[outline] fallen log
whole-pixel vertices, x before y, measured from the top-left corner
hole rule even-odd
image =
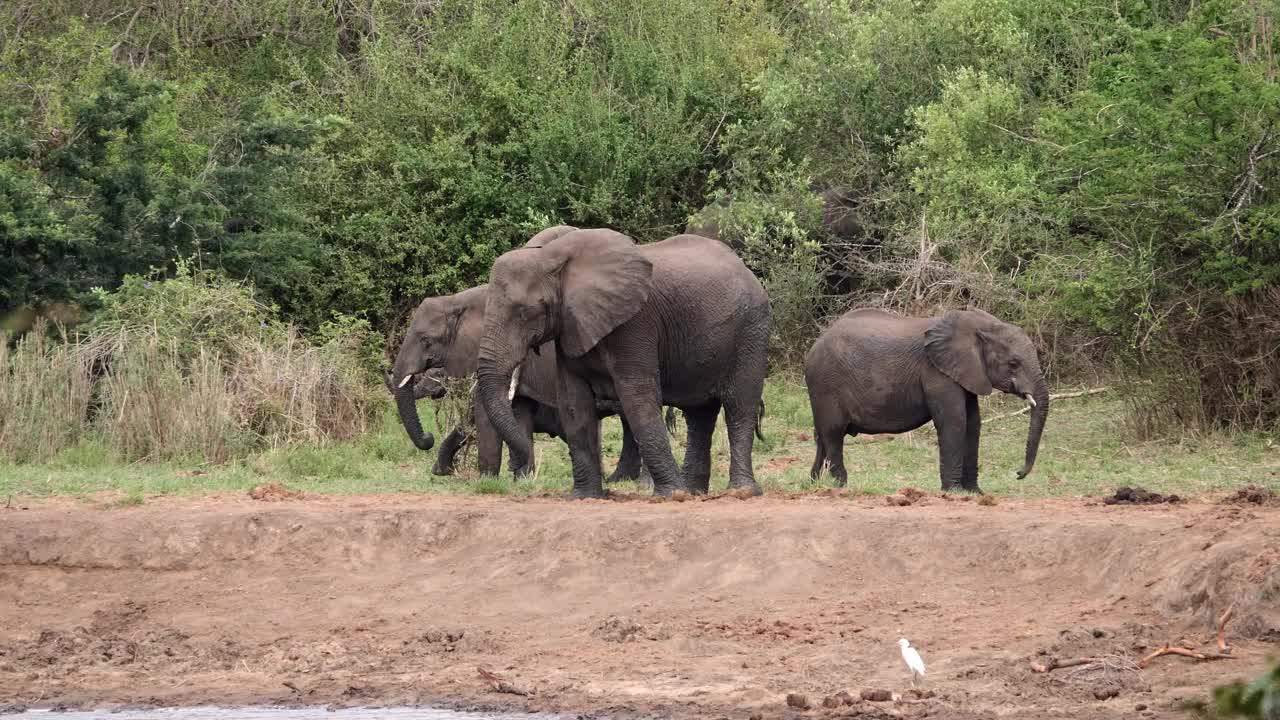
[[[1054,657],[1050,657],[1046,663],[1032,662],[1031,667],[1032,671],[1038,673],[1046,673],[1054,670],[1073,667],[1095,663],[1102,662],[1102,658],[1094,657],[1085,657],[1064,660]]]
[[[1162,656],[1173,655],[1188,657],[1198,660],[1203,661],[1226,659],[1234,659],[1235,656],[1227,654],[1208,654],[1197,652],[1188,648],[1166,645],[1163,646],[1143,658],[1138,664],[1138,668],[1146,668],[1151,661]]]
[[[1232,615],[1234,607],[1233,601],[1222,614],[1219,618],[1216,639],[1217,646],[1221,652],[1230,652],[1230,646],[1226,641],[1225,628]]]

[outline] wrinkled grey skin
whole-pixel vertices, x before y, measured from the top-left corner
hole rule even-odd
[[[842,450],[845,435],[907,432],[933,420],[939,437],[941,489],[980,492],[977,475],[981,419],[976,396],[990,394],[994,389],[1033,400],[1024,465],[1016,474],[1021,479],[1032,471],[1049,409],[1049,393],[1033,344],[1022,330],[979,310],[951,311],[938,318],[910,318],[870,308],[848,312],[821,335],[806,356],[805,377],[814,418],[817,451],[810,475],[816,480],[825,465],[839,486],[844,486],[847,479]]]
[[[461,377],[475,373],[488,287],[480,286],[454,295],[425,299],[414,312],[408,332],[398,352],[394,367],[386,372],[385,382],[395,398],[401,421],[415,446],[427,452],[434,446],[434,436],[423,431],[415,402],[424,397],[440,400],[446,393],[440,382],[441,377]],[[528,372],[524,374],[511,405],[521,427],[531,441],[534,431],[563,437],[558,416],[554,409],[555,389],[554,351],[531,354]],[[472,408],[481,473],[498,475],[501,465],[501,440],[477,401]],[[624,418],[622,455],[610,481],[645,478],[638,448]],[[465,439],[463,430],[456,428],[447,435],[439,449],[433,475],[452,474],[454,460]],[[618,414],[618,405],[603,403],[599,417]],[[536,238],[550,237],[572,229],[561,226],[540,233]],[[407,375],[415,378],[403,387],[399,386]]]
[[[512,469],[521,473],[531,450],[504,398],[509,380],[530,349],[554,340],[557,366],[558,407],[573,461],[574,497],[602,497],[598,425],[590,412],[598,399],[619,400],[653,479],[655,494],[669,494],[679,489],[706,493],[709,484],[711,435],[722,406],[725,412],[731,455],[730,486],[760,493],[751,466],[753,432],[758,421],[771,320],[768,299],[761,284],[725,244],[685,234],[640,247],[628,237],[609,229],[573,230],[553,240],[505,253],[494,263],[477,373],[480,397],[496,428],[521,462]],[[683,409],[690,434],[682,471],[677,469],[661,416],[662,403]]]

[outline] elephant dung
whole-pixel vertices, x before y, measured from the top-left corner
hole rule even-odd
[[[1280,498],[1271,489],[1255,485],[1247,485],[1221,501],[1220,504],[1251,505],[1267,505],[1280,502]]]
[[[786,697],[786,703],[788,707],[800,710],[807,710],[812,709],[812,705],[807,696],[797,693],[789,693]]]
[[[1103,504],[1148,504],[1177,503],[1183,500],[1176,494],[1164,495],[1149,491],[1141,487],[1122,487],[1116,490],[1114,494],[1103,499]]]
[[[928,496],[925,492],[913,487],[905,487],[898,490],[898,493],[887,497],[886,500],[889,505],[900,506],[909,506],[923,501]]]
[[[277,482],[270,482],[256,486],[249,491],[250,497],[255,500],[268,502],[298,499],[302,499],[306,496],[302,492],[291,490]]]

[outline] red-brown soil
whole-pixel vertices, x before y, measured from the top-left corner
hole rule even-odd
[[[0,707],[220,704],[436,704],[575,712],[614,717],[779,717],[1084,718],[1175,717],[1180,700],[1206,697],[1212,685],[1257,673],[1280,641],[1280,507],[1194,503],[1114,507],[1086,501],[1001,500],[995,507],[931,496],[908,506],[829,494],[668,503],[491,498],[316,498],[264,504],[243,496],[198,500],[153,500],[140,507],[98,507],[83,503],[36,503],[29,509],[0,509]],[[1045,657],[1109,656],[1122,666],[1167,642],[1212,650],[1213,619],[1232,601],[1236,609],[1227,633],[1235,658],[1210,662],[1163,656],[1142,671],[1032,673],[1030,664]],[[912,695],[895,640],[909,637],[929,666],[925,696]],[[476,673],[480,665],[533,697],[498,693]],[[911,703],[863,701],[880,689],[903,694]]]

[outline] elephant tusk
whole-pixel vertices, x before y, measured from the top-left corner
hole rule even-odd
[[[518,365],[513,372],[508,394],[509,403],[514,397],[519,381],[522,365]]]
[[[1028,393],[1025,397],[1031,407],[1033,408],[1037,407],[1037,403],[1035,399],[1032,395]]]
[[[404,387],[412,380],[413,376],[412,374],[405,376],[402,380],[397,387],[399,389]]]

